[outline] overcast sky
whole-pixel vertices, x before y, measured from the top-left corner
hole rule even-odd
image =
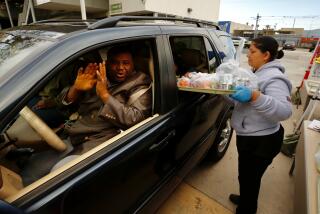
[[[276,29],[279,29],[283,27],[294,27],[298,27],[305,28],[305,30],[314,29],[320,29],[320,0],[220,0],[220,6],[219,21],[232,21],[245,24],[248,22],[250,25],[255,23],[255,18],[258,12],[261,17],[259,25],[259,29],[265,28],[265,25],[270,25],[273,29],[276,24]],[[295,24],[294,23],[294,17],[296,17]]]

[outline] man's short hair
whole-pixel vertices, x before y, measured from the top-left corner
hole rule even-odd
[[[127,45],[117,45],[119,46],[114,46],[108,50],[108,59],[110,59],[114,56],[119,55],[117,54],[128,53],[132,56],[132,52],[130,47]]]

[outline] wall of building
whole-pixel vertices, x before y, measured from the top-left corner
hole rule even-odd
[[[146,10],[146,7],[145,2],[148,0],[109,0],[109,11],[110,15],[128,14],[133,13],[137,13],[142,12]]]
[[[234,31],[237,30],[252,30],[253,28],[253,27],[249,25],[243,24],[232,22],[231,21],[230,33],[233,34],[234,34]]]
[[[35,6],[35,8],[51,10],[56,10],[56,11],[60,10],[71,11],[80,11],[80,1],[78,0],[34,0]],[[106,0],[85,0],[86,7],[86,11],[89,12],[96,12],[107,11],[108,9],[108,1]]]
[[[150,11],[154,11],[160,13],[175,15],[179,16],[192,18],[216,22],[218,21],[220,5],[220,0],[203,0],[199,1],[189,0],[160,0],[162,1],[156,0],[146,0],[146,9]],[[188,12],[188,7],[189,9],[190,12]]]
[[[304,28],[281,28],[280,31],[285,31],[292,32],[292,34],[294,34],[302,36],[304,32]]]
[[[110,15],[128,14],[151,13],[155,13],[192,18],[216,22],[218,21],[220,4],[220,0],[204,0],[200,1],[188,0],[152,0],[109,0],[110,4]],[[117,11],[111,9],[117,9],[117,6],[111,6],[114,5],[121,5],[122,9]]]
[[[320,29],[316,29],[312,30],[305,30],[303,36],[306,37],[310,37],[308,38],[314,37],[319,38],[320,36]]]

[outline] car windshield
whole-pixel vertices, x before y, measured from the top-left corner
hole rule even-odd
[[[64,35],[63,33],[35,30],[16,30],[12,31],[0,31],[0,80],[4,77],[8,75],[13,74],[15,69],[20,67],[25,64],[24,62],[38,54],[56,41],[58,37]]]

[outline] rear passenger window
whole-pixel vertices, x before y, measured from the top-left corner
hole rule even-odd
[[[224,46],[226,52],[226,56],[223,59],[224,61],[230,59],[235,59],[236,54],[236,50],[235,48],[232,40],[231,37],[227,36],[219,36],[219,38],[222,42],[222,43]]]
[[[175,71],[177,76],[181,76],[189,72],[199,72],[208,73],[209,71],[206,49],[204,42],[203,37],[191,36],[193,37],[170,37],[170,41],[172,53],[175,66]]]

